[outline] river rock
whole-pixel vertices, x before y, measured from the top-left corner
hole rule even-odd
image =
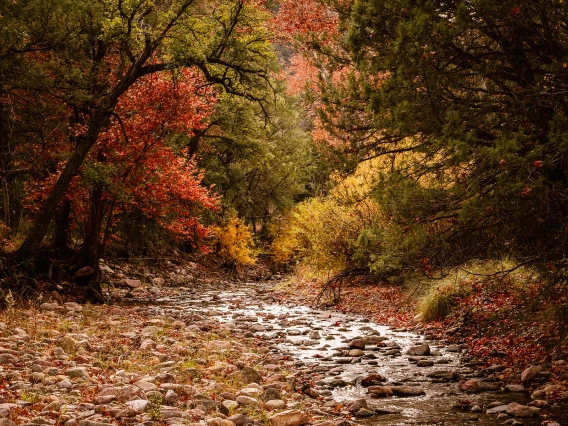
[[[409,396],[413,396],[424,395],[425,391],[421,388],[414,386],[392,386],[391,389],[394,395],[396,396],[400,396],[404,397]]]
[[[476,379],[468,379],[470,380],[459,382],[459,389],[464,392],[473,393],[499,390],[499,385],[495,383],[486,382],[480,381]]]
[[[409,348],[406,353],[407,355],[416,356],[425,356],[430,355],[430,348],[428,344],[424,343],[425,344],[414,346]]]
[[[427,367],[435,365],[433,364],[435,363],[431,360],[419,360],[416,365],[418,367]]]
[[[16,423],[11,420],[8,418],[0,418],[0,426],[16,426]]]
[[[286,405],[285,401],[276,399],[274,400],[270,400],[266,402],[266,406],[272,409],[282,409],[286,407]]]
[[[237,414],[229,417],[226,419],[231,421],[237,426],[244,426],[250,423],[253,423],[251,419],[242,414]]]
[[[258,405],[258,400],[254,398],[242,395],[236,398],[236,402],[241,405]]]
[[[88,378],[89,376],[86,368],[82,367],[77,367],[79,368],[73,368],[65,371],[65,373],[68,377],[73,378],[82,378],[80,377]]]
[[[150,402],[148,400],[136,399],[137,400],[128,401],[126,404],[127,407],[137,413],[141,413],[146,411],[147,406]]]
[[[393,392],[390,386],[370,386],[369,388],[368,386],[368,391],[372,396],[373,397],[385,397],[392,396]]]
[[[73,276],[75,278],[83,278],[91,276],[95,273],[94,272],[93,268],[89,266],[86,266],[82,268],[78,270],[77,270]]]
[[[240,370],[230,375],[230,377],[240,381],[246,384],[255,383],[259,384],[263,382],[262,377],[256,370],[251,367],[245,366]]]
[[[115,284],[117,287],[121,287],[131,289],[137,289],[142,287],[142,284],[140,280],[134,279],[129,279],[125,278],[116,282]]]
[[[357,417],[370,417],[374,415],[375,414],[374,412],[369,410],[370,409],[362,408],[355,413],[356,418]]]
[[[365,348],[365,339],[353,339],[349,344],[349,348],[353,349],[364,350]]]
[[[521,381],[524,382],[529,382],[534,380],[542,370],[542,366],[530,366],[521,373]]]
[[[270,417],[269,420],[273,426],[299,426],[306,423],[310,420],[307,415],[301,411],[297,410],[288,410],[283,412],[276,414]]]
[[[9,353],[3,353],[1,354],[0,355],[0,365],[8,364],[12,363],[16,363],[20,360],[17,357]]]
[[[426,377],[431,378],[437,381],[447,382],[456,381],[458,377],[457,373],[445,370],[436,370],[427,374]]]
[[[509,384],[504,387],[505,391],[512,392],[525,392],[526,390],[526,389],[523,385],[519,384]]]
[[[222,402],[222,404],[229,410],[235,409],[239,405],[235,400],[231,400],[227,399]]]
[[[368,405],[365,399],[358,399],[348,403],[345,409],[348,411],[352,413],[356,412],[361,409],[368,409]]]
[[[229,341],[219,340],[214,340],[210,341],[205,344],[205,348],[209,350],[227,350],[231,349],[233,345],[234,344]]]
[[[273,388],[267,388],[263,394],[262,393],[261,399],[266,402],[272,400],[281,400],[282,398],[278,390]]]
[[[507,411],[507,405],[498,405],[487,409],[486,414],[496,414],[503,413]]]
[[[364,353],[362,350],[358,349],[353,349],[349,351],[348,355],[351,357],[359,357],[364,355]]]
[[[374,386],[372,385],[377,385],[380,383],[388,381],[385,377],[378,373],[374,373],[366,376],[361,379],[361,386],[365,387]]]
[[[519,404],[515,402],[513,402],[507,405],[506,414],[516,417],[532,417],[537,416],[540,409],[536,407],[531,407]]]

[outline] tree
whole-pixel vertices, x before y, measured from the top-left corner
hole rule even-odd
[[[379,156],[393,156],[392,166],[377,185],[377,197],[393,218],[401,243],[414,249],[398,254],[416,266],[427,257],[432,265],[452,265],[474,257],[509,255],[524,259],[539,259],[541,265],[562,259],[568,247],[568,190],[565,162],[568,154],[565,135],[567,128],[566,66],[568,62],[567,5],[560,1],[514,1],[494,2],[483,0],[466,2],[357,0],[349,3],[323,2],[340,17],[340,45],[347,55],[337,59],[327,54],[319,63],[322,77],[319,81],[323,105],[320,111],[324,126],[341,142],[335,152],[347,155],[356,162]],[[397,153],[412,152],[407,162],[396,161]],[[345,77],[338,82],[326,77],[345,71]]]
[[[204,183],[212,185],[216,193],[222,195],[222,206],[227,211],[236,210],[240,216],[252,225],[255,232],[264,227],[271,219],[290,207],[302,196],[308,192],[308,186],[314,161],[310,138],[301,115],[301,110],[292,98],[287,96],[280,90],[276,95],[274,101],[263,110],[256,104],[231,96],[221,96],[207,128],[200,135],[200,146],[195,155],[200,166],[205,170]]]
[[[28,66],[40,78],[25,80],[25,91],[46,93],[60,99],[74,113],[71,119],[73,148],[69,158],[38,213],[26,239],[18,251],[18,257],[25,258],[36,252],[45,234],[54,212],[99,136],[108,126],[120,99],[141,77],[182,67],[197,67],[207,82],[219,85],[225,91],[259,102],[264,101],[269,85],[269,73],[273,56],[267,43],[267,32],[263,23],[267,16],[256,4],[237,0],[213,3],[194,1],[143,1],[49,2],[42,0],[4,1],[2,5],[3,33],[11,35],[3,40],[0,57],[10,57],[15,65],[3,86],[15,87],[22,81],[13,75]],[[36,22],[38,15],[43,18]]]

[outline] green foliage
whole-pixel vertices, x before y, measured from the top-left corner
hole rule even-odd
[[[286,97],[281,87],[274,101],[264,108],[255,103],[229,96],[221,96],[210,125],[199,137],[199,141],[194,141],[199,163],[205,170],[204,183],[213,185],[214,191],[222,195],[222,204],[225,209],[235,209],[239,216],[256,225],[263,226],[280,213],[289,208],[301,197],[307,193],[314,161],[309,134],[304,129],[302,111],[293,98]]]
[[[385,251],[374,256],[373,268],[421,268],[423,264],[438,267],[450,267],[474,258],[510,256],[521,260],[537,257],[540,265],[561,260],[568,248],[568,177],[564,166],[568,158],[568,147],[565,136],[568,129],[565,70],[568,63],[568,39],[564,24],[568,16],[568,5],[560,0],[536,6],[530,1],[425,2],[357,0],[348,8],[340,9],[343,55],[337,62],[327,56],[320,64],[325,75],[343,75],[341,79],[320,79],[323,105],[320,113],[328,131],[340,140],[333,148],[352,162],[375,156],[393,157],[393,168],[384,173],[376,188],[377,200],[389,219],[388,227],[381,227],[361,236],[384,241]],[[413,152],[413,157],[397,161],[405,152]],[[329,1],[329,8],[338,7],[336,3]]]

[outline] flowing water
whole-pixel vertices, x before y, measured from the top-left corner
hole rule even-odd
[[[179,296],[157,300],[153,306],[157,314],[178,316],[192,313],[209,317],[262,340],[273,354],[287,356],[296,361],[296,366],[303,368],[330,405],[365,398],[370,408],[380,410],[381,415],[357,419],[357,423],[368,425],[454,425],[468,423],[486,426],[504,424],[495,416],[455,408],[454,404],[459,400],[471,400],[482,408],[497,400],[505,404],[514,401],[525,405],[530,400],[528,392],[506,393],[502,391],[466,394],[458,390],[457,380],[447,382],[427,376],[434,371],[456,373],[459,379],[476,378],[479,373],[461,359],[460,354],[434,341],[428,341],[435,356],[413,358],[405,355],[408,348],[425,342],[423,336],[373,323],[362,318],[331,311],[313,309],[307,306],[275,303],[267,290],[271,284],[228,285],[225,289],[202,287],[197,290],[189,289]],[[379,373],[388,379],[387,385],[407,385],[420,387],[426,394],[421,396],[372,399],[360,382],[361,378],[372,373]],[[362,357],[348,357],[349,344],[355,337],[374,338],[379,344],[366,348]],[[552,418],[564,425],[568,425],[568,414],[558,410],[551,413]],[[518,419],[527,426],[540,425],[542,419]],[[433,366],[417,367],[417,359],[432,360]]]

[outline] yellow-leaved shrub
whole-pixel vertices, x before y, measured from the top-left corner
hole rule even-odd
[[[370,196],[372,173],[372,166],[360,167],[359,172],[346,178],[335,177],[335,186],[327,196],[311,198],[297,205],[291,210],[272,228],[273,240],[270,250],[276,263],[294,263],[303,270],[307,278],[319,278],[351,267],[364,266],[357,264],[356,243],[362,230],[371,225],[381,218],[377,203]],[[307,267],[310,273],[305,273]]]
[[[224,226],[216,226],[213,230],[216,242],[218,254],[222,257],[225,263],[237,265],[253,265],[256,261],[256,254],[254,248],[254,242],[252,230],[244,221],[233,215]]]

